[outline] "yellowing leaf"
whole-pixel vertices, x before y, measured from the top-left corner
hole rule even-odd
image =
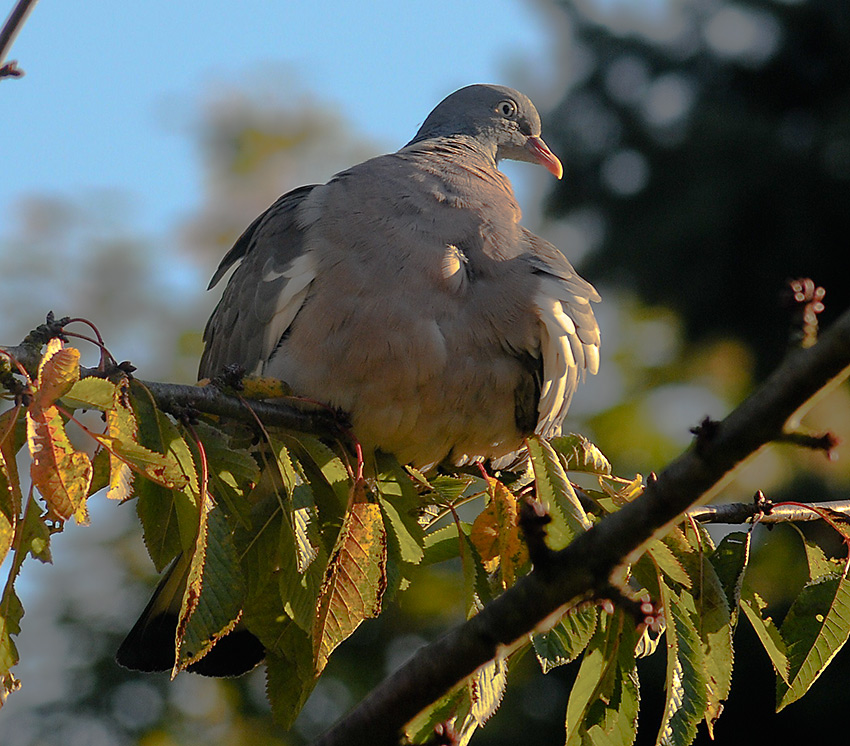
[[[32,458],[31,477],[34,485],[44,499],[51,518],[66,520],[72,516],[81,524],[87,522],[86,498],[92,475],[92,465],[88,455],[74,449],[67,436],[61,416],[53,405],[44,410],[32,405],[27,413],[27,434],[30,453]]]
[[[79,351],[74,348],[63,348],[61,340],[53,339],[48,343],[46,352],[40,363],[32,404],[39,409],[45,409],[70,390],[79,379]]]
[[[332,651],[355,630],[364,619],[376,617],[380,613],[382,597],[386,584],[387,539],[380,508],[377,504],[363,501],[354,501],[347,513],[334,550],[326,571],[320,594],[313,630],[313,646],[315,666],[317,673],[323,670]]]
[[[254,399],[258,399],[279,398],[292,395],[292,389],[285,383],[279,379],[264,377],[245,377],[242,381],[243,388],[241,393],[245,398]]]
[[[8,584],[0,600],[0,708],[9,694],[19,688],[19,683],[11,673],[11,668],[17,664],[19,659],[17,648],[11,638],[20,633],[20,622],[23,615],[23,608],[12,586]]]
[[[514,585],[518,569],[528,561],[527,547],[522,539],[518,520],[517,499],[501,482],[489,478],[490,500],[486,507],[476,518],[472,525],[470,539],[484,562],[496,560],[501,572],[502,587],[506,588]]]
[[[95,409],[101,411],[106,411],[112,408],[117,385],[108,380],[95,377],[88,377],[79,380],[61,397],[63,404],[75,409]]]

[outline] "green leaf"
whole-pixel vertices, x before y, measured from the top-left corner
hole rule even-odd
[[[115,393],[117,386],[108,380],[91,376],[77,381],[61,398],[62,403],[66,406],[73,409],[94,409],[105,412],[113,407]]]
[[[679,595],[680,601],[689,614],[702,644],[705,674],[708,682],[706,691],[707,701],[705,720],[712,739],[714,723],[720,715],[731,688],[733,661],[732,628],[730,611],[725,591],[711,563],[704,554],[699,555],[702,564],[699,582],[690,592],[683,589]]]
[[[724,590],[730,611],[730,619],[733,630],[737,622],[739,611],[743,581],[749,559],[751,532],[732,532],[724,536],[710,557],[711,562]]]
[[[633,622],[621,610],[612,615],[601,615],[595,631],[586,649],[568,701],[566,713],[566,746],[579,746],[583,744],[604,744],[608,746],[630,746],[635,740],[639,705],[639,687],[634,656],[635,630]]]
[[[433,743],[435,727],[440,724],[453,721],[458,717],[463,720],[470,715],[471,707],[471,693],[467,682],[462,682],[431,705],[423,710],[406,725],[404,731],[411,743],[416,744]]]
[[[245,595],[245,583],[240,564],[231,536],[231,529],[221,509],[216,507],[210,510],[207,518],[206,543],[200,575],[190,566],[189,585],[193,586],[190,592],[198,594],[193,611],[185,624],[177,658],[177,669],[181,670],[206,655],[222,637],[233,629],[241,613]],[[197,585],[192,582],[199,577]]]
[[[141,464],[150,452],[166,457],[160,462],[157,456],[153,457],[158,475],[160,466],[168,472],[162,471],[163,479],[159,484],[146,479],[136,480],[134,487],[137,498],[137,509],[142,525],[145,544],[156,567],[161,572],[180,551],[193,552],[200,519],[200,490],[197,472],[191,450],[169,418],[157,409],[149,392],[136,380],[131,385],[132,403],[138,427],[138,444],[122,441],[121,453],[126,459],[137,458]],[[163,485],[174,484],[175,489]]]
[[[789,677],[789,664],[786,644],[779,630],[773,622],[771,618],[765,615],[766,603],[762,598],[745,584],[742,589],[740,606],[750,623],[768,655],[775,670],[780,678],[787,682]]]
[[[470,714],[475,720],[478,726],[483,726],[486,722],[495,712],[501,703],[507,684],[507,663],[504,659],[497,657],[475,670],[477,671],[470,677],[471,705]]]
[[[315,619],[318,597],[321,589],[328,558],[323,548],[315,550],[309,542],[307,526],[303,525],[308,509],[301,508],[285,516],[280,522],[280,549],[281,563],[279,577],[279,592],[287,613],[305,632],[310,633]],[[312,551],[312,555],[305,555],[305,543]],[[310,561],[305,563],[306,556],[310,556]]]
[[[452,504],[466,492],[469,487],[477,481],[475,477],[468,475],[448,476],[450,475],[438,475],[429,479],[429,482],[439,496],[439,501],[446,504]]]
[[[592,525],[581,505],[554,450],[546,441],[534,437],[528,439],[528,448],[535,480],[537,499],[545,505],[552,519],[547,528],[548,543],[556,550],[564,547],[577,535],[589,529]]]
[[[190,622],[199,605],[203,587],[204,568],[206,561],[208,541],[208,520],[213,504],[209,495],[205,494],[199,511],[199,524],[196,531],[195,543],[191,552],[187,552],[189,559],[189,566],[186,584],[183,592],[175,639],[177,653],[172,674],[172,678],[192,662],[195,657],[204,655],[212,646],[205,646],[196,639],[192,642],[199,645],[197,650],[184,645],[183,642]]]
[[[823,549],[808,538],[793,522],[790,526],[798,535],[803,544],[806,555],[809,574],[809,580],[815,580],[824,576],[836,574],[841,572],[841,563],[827,557]]]
[[[0,675],[8,673],[12,667],[18,663],[18,654],[14,644],[11,639],[12,635],[18,635],[21,630],[20,623],[24,613],[23,607],[12,585],[7,585],[0,599]]]
[[[384,514],[390,545],[394,550],[400,561],[413,565],[419,564],[423,557],[424,531],[418,520],[421,501],[409,474],[395,459],[380,455],[377,487],[379,503]]]
[[[587,604],[569,609],[559,622],[547,632],[535,634],[531,640],[539,663],[544,674],[559,666],[572,662],[587,646],[596,628],[599,611],[595,605]]]
[[[346,515],[342,529],[328,565],[320,593],[313,629],[313,647],[315,667],[319,673],[323,670],[332,651],[355,630],[364,619],[376,617],[380,613],[383,594],[386,587],[386,571],[387,539],[380,508],[377,504],[355,499]]]
[[[850,583],[844,573],[820,577],[806,585],[793,603],[783,622],[780,631],[788,649],[789,672],[788,682],[777,680],[777,712],[804,695],[825,669],[850,636]]]
[[[665,535],[664,539],[652,541],[647,547],[647,552],[661,572],[671,581],[684,588],[689,588],[693,587],[693,581],[684,564],[670,545],[670,540]],[[678,527],[673,532],[679,531]]]
[[[244,526],[250,524],[250,507],[247,497],[260,478],[260,469],[251,452],[247,449],[234,447],[230,436],[205,422],[198,422],[193,427],[203,444],[208,466],[209,489],[216,497],[217,503]]]
[[[321,532],[327,551],[332,552],[339,531],[345,519],[345,512],[349,501],[350,483],[349,474],[340,458],[329,448],[316,438],[299,434],[298,439],[281,438],[286,442],[291,454],[295,457],[302,467],[306,479],[313,491],[313,497],[318,513]]]
[[[698,632],[676,593],[669,588],[666,583],[661,582],[662,605],[667,615],[666,639],[667,643],[666,702],[657,742],[666,746],[688,746],[695,738],[698,724],[706,715],[709,704],[707,693],[708,680],[703,649]]]
[[[290,729],[318,680],[313,670],[313,657],[310,636],[290,622],[279,637],[276,647],[267,653],[265,661],[266,675],[266,695],[271,705],[273,720],[284,728]]]
[[[457,523],[453,522],[436,530],[430,532],[425,535],[423,545],[423,557],[422,564],[426,566],[458,558],[461,551],[461,544],[458,535],[458,528],[467,538],[471,530],[471,524],[461,521]]]
[[[601,475],[611,475],[611,464],[598,448],[586,438],[579,434],[571,433],[571,434],[554,438],[549,441],[553,449],[564,458],[564,468],[568,471],[575,471]]]

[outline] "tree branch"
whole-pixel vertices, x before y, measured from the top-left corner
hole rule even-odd
[[[6,64],[2,64],[8,51],[27,17],[38,0],[19,0],[9,15],[0,32],[0,79],[7,77],[20,77],[25,73],[17,67],[17,62],[13,60]]]
[[[229,395],[213,385],[202,386],[138,381],[149,390],[161,410],[175,414],[190,410],[194,410],[252,424],[262,421],[263,425],[286,428],[299,432],[329,437],[344,437],[345,432],[341,417],[328,409],[320,408],[306,410],[283,402],[254,400]]]
[[[644,494],[575,539],[567,548],[553,554],[549,564],[537,567],[466,622],[418,651],[409,662],[383,681],[371,694],[315,742],[315,746],[336,746],[340,744],[397,744],[404,725],[423,709],[513,643],[528,634],[565,604],[605,587],[614,569],[637,558],[649,540],[666,533],[687,509],[719,487],[732,469],[766,444],[783,436],[785,424],[816,392],[850,374],[850,314],[848,310],[811,348],[794,350],[762,386],[727,417],[696,438],[694,445],[667,466],[657,478],[648,482]]]

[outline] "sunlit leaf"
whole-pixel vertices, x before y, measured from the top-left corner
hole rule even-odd
[[[121,450],[120,445],[124,443],[136,443],[138,431],[135,415],[128,401],[126,386],[114,386],[112,407],[106,411],[107,433],[113,440],[113,449],[109,451],[110,476],[107,491],[107,498],[122,501],[129,499],[132,495],[134,474],[129,463],[118,454]],[[145,474],[150,474],[151,470],[149,465],[145,470]]]
[[[658,741],[665,746],[688,746],[695,738],[698,724],[706,715],[709,703],[707,693],[708,681],[703,649],[697,629],[677,595],[662,581],[661,586],[662,604],[667,616],[666,639],[667,645],[666,699]]]
[[[475,673],[470,677],[471,699],[471,715],[477,722],[478,726],[483,726],[486,722],[495,712],[501,703],[507,684],[507,662],[497,657],[477,669]]]
[[[45,501],[51,516],[64,521],[73,516],[78,523],[85,524],[88,519],[86,500],[92,475],[92,465],[88,455],[75,449],[68,438],[63,421],[56,407],[50,406],[45,409],[31,406],[27,413],[27,431],[29,448],[32,459],[30,473],[34,485]]]
[[[286,612],[306,633],[310,633],[315,620],[317,601],[322,585],[325,569],[327,565],[327,555],[320,546],[314,546],[310,539],[309,517],[311,510],[308,506],[282,512],[283,517],[280,523],[280,538],[279,549],[280,557],[279,590]]]
[[[284,382],[278,379],[266,377],[245,376],[241,382],[242,388],[240,392],[243,397],[250,399],[259,399],[280,398],[292,395],[292,389]]]
[[[807,584],[794,601],[783,622],[780,631],[787,646],[789,667],[788,683],[780,679],[777,682],[777,711],[782,709],[805,694],[825,669],[850,636],[850,584],[845,573],[821,577]]]
[[[209,511],[207,522],[205,556],[197,589],[199,593],[194,610],[184,624],[177,660],[178,671],[197,661],[210,651],[221,638],[233,629],[240,616],[245,594],[245,584],[239,560],[231,536],[231,529],[221,509],[216,507]],[[189,583],[197,578],[190,567]]]
[[[528,562],[528,552],[519,525],[517,499],[499,480],[489,479],[490,498],[486,507],[474,520],[469,538],[484,562],[492,560],[497,561],[503,589],[512,586],[520,568]]]
[[[770,617],[765,614],[767,604],[760,596],[744,584],[741,595],[740,606],[750,623],[768,655],[775,670],[780,678],[787,682],[789,678],[789,665],[787,647],[778,628]]]
[[[601,451],[591,442],[581,434],[569,433],[571,434],[554,438],[549,441],[553,449],[564,457],[564,466],[567,471],[574,471],[605,475],[611,474],[611,464]]]
[[[394,459],[380,454],[378,464],[379,474],[376,486],[379,504],[383,513],[388,537],[388,578],[396,581],[389,583],[388,590],[395,590],[405,569],[401,567],[402,563],[408,565],[418,565],[423,557],[424,531],[418,520],[422,502],[409,472]]]
[[[585,652],[567,704],[566,719],[566,745],[571,746],[586,744],[604,744],[612,746],[630,746],[636,734],[639,699],[639,688],[634,657],[635,631],[633,622],[619,611],[612,616],[602,615]]]
[[[209,648],[196,651],[192,649],[184,648],[183,641],[187,631],[189,623],[199,605],[203,588],[204,570],[207,558],[208,538],[208,518],[213,506],[211,497],[206,493],[200,505],[199,518],[199,523],[197,527],[195,543],[190,554],[189,567],[186,584],[183,594],[178,619],[175,641],[177,655],[172,673],[172,678],[193,661],[187,658],[186,653],[190,653],[192,658],[198,654],[208,652]]]
[[[455,687],[417,715],[406,725],[404,731],[411,743],[418,744],[433,742],[434,730],[437,725],[459,719],[463,720],[468,717],[477,725],[476,721],[471,716],[471,693],[469,684],[465,681]]]
[[[61,340],[54,338],[48,342],[45,353],[39,365],[38,375],[30,407],[34,409],[44,410],[50,407],[61,397],[70,390],[79,379],[79,364],[80,352],[74,348],[65,348]]]
[[[93,409],[105,412],[113,407],[117,385],[108,380],[92,376],[74,382],[71,388],[60,397],[63,405],[73,409]]]
[[[356,498],[347,513],[322,584],[313,631],[313,648],[316,671],[322,671],[332,651],[355,630],[364,619],[375,617],[380,613],[382,596],[386,585],[386,535],[380,508],[377,504]]]
[[[528,448],[535,480],[537,498],[548,510],[552,520],[547,527],[547,537],[553,549],[563,548],[577,535],[589,529],[592,525],[581,505],[554,450],[546,441],[535,437],[528,439]]]
[[[11,583],[7,585],[0,599],[0,706],[1,708],[8,695],[19,687],[19,683],[10,670],[19,662],[18,652],[12,637],[20,634],[20,624],[24,611],[20,601]]]
[[[809,574],[809,580],[815,580],[827,575],[833,575],[841,572],[841,563],[827,557],[823,549],[806,536],[793,522],[790,526],[799,536],[805,550]]]
[[[647,552],[661,571],[666,575],[668,579],[686,588],[691,588],[693,584],[692,579],[681,560],[670,545],[669,540],[666,536],[664,539],[652,541],[647,548]],[[674,528],[674,532],[680,530]]]
[[[340,525],[342,525],[349,496],[350,484],[349,474],[340,458],[318,439],[311,436],[299,435],[298,439],[284,439],[291,454],[300,464],[311,487],[319,518],[321,533],[328,553],[333,551]]]
[[[466,492],[471,485],[476,482],[476,478],[469,475],[460,475],[456,476],[442,475],[438,475],[429,479],[429,482],[436,492],[439,497],[440,501],[446,504],[452,504],[462,495]]]
[[[538,661],[544,674],[557,667],[571,662],[576,659],[587,646],[596,628],[599,611],[595,605],[585,604],[569,610],[556,625],[546,632],[535,634],[532,641]]]

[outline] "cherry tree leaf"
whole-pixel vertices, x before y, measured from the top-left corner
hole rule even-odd
[[[386,587],[387,538],[379,505],[356,498],[347,513],[334,550],[331,556],[319,596],[317,611],[313,627],[314,662],[317,673],[323,670],[332,651],[355,630],[364,619],[376,617],[380,613],[383,594]]]
[[[777,679],[777,712],[804,695],[823,672],[850,636],[850,584],[846,572],[820,577],[808,583],[793,603],[782,623],[780,630],[788,651],[789,673],[787,683],[781,679]]]
[[[93,471],[91,461],[86,454],[75,449],[68,438],[62,418],[57,408],[52,405],[44,409],[31,405],[27,413],[27,433],[29,449],[32,459],[30,473],[34,485],[45,501],[51,518],[65,521],[73,516],[78,523],[85,524],[88,519],[86,500]]]

